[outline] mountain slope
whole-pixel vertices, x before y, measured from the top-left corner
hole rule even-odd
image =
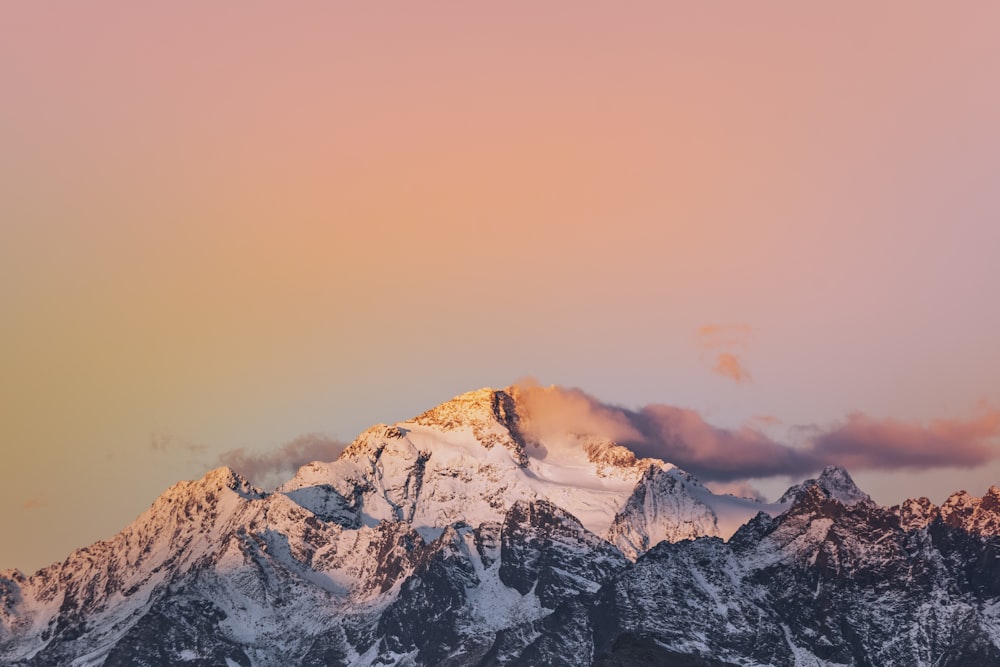
[[[711,493],[692,476],[665,461],[638,458],[626,448],[590,433],[536,437],[515,391],[482,390],[457,397],[405,423],[369,428],[335,462],[308,464],[276,492],[266,494],[226,467],[172,487],[122,532],[29,576],[13,571],[0,573],[0,664],[9,665],[572,665],[674,664],[679,665],[1000,665],[1000,491],[992,487],[983,499],[957,492],[939,508],[922,498],[891,508],[878,508],[842,468],[827,468],[816,478],[795,486],[775,505]]]
[[[488,521],[501,521],[507,510],[519,501],[544,499],[573,514],[591,532],[617,540],[633,557],[661,539],[684,539],[707,534],[728,537],[737,527],[761,510],[777,512],[781,506],[764,506],[754,500],[714,495],[690,475],[665,462],[654,459],[638,459],[626,448],[596,436],[568,434],[541,442],[531,438],[522,427],[524,417],[511,391],[484,389],[458,397],[405,423],[375,426],[358,437],[335,462],[309,464],[279,490],[318,515],[337,519],[342,525],[372,525],[382,520],[406,521],[428,539],[434,539],[443,528],[459,520],[475,525]],[[664,502],[665,511],[641,512],[636,503]]]
[[[595,637],[598,654],[609,664],[639,664],[612,660],[630,649],[638,637],[661,650],[737,664],[798,665],[1000,665],[997,586],[1000,562],[989,554],[997,553],[997,538],[965,531],[937,520],[924,529],[904,530],[894,513],[865,502],[846,506],[814,486],[808,487],[789,510],[774,520],[762,515],[739,531],[728,544],[710,539],[657,546],[602,590],[599,606],[602,620]]]

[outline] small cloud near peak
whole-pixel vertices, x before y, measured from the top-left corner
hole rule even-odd
[[[698,328],[696,333],[697,343],[700,348],[708,350],[746,348],[755,335],[754,328],[746,324],[707,324]]]
[[[731,379],[738,383],[748,382],[752,382],[752,378],[749,372],[745,369],[736,355],[731,353],[719,353],[716,358],[716,364],[712,369],[714,373]]]
[[[703,352],[703,359],[707,352],[715,352],[714,365],[711,370],[715,374],[731,379],[737,383],[752,382],[752,376],[743,364],[736,352],[747,349],[754,336],[754,330],[751,326],[744,324],[707,324],[698,328],[696,332],[696,344]]]
[[[332,461],[337,459],[347,444],[320,433],[309,433],[297,437],[279,448],[267,452],[259,453],[240,448],[225,452],[218,457],[218,464],[227,466],[246,477],[259,486],[270,488],[281,483],[301,466],[314,461]]]

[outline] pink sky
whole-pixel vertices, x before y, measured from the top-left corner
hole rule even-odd
[[[657,402],[693,410],[718,428],[765,423],[768,436],[794,444],[807,429],[845,424],[867,434],[888,425],[973,423],[986,405],[1000,406],[1000,308],[995,307],[1000,243],[1000,44],[1000,8],[992,4],[846,3],[819,8],[798,3],[721,4],[503,3],[489,8],[467,3],[307,3],[293,10],[271,3],[29,3],[0,7],[0,309],[0,433],[7,475],[0,489],[0,523],[24,539],[0,542],[0,567],[32,569],[120,529],[175,480],[199,475],[231,449],[268,452],[311,432],[348,440],[372,423],[406,419],[457,393],[530,375],[631,408]],[[880,503],[926,493],[937,503],[957,487],[981,494],[1000,474],[992,462],[969,469],[868,472],[854,475]],[[706,343],[708,325],[729,333]],[[789,480],[761,483],[770,495]]]

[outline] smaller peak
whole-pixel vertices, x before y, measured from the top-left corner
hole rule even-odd
[[[461,428],[483,420],[498,419],[502,416],[500,408],[507,402],[513,407],[513,398],[504,391],[487,387],[461,394],[415,417],[412,421],[421,425],[442,427],[448,429]]]
[[[461,551],[463,543],[463,529],[469,527],[463,522],[447,525],[439,536],[431,542],[430,546],[437,549],[446,548],[454,552]]]
[[[411,423],[444,431],[469,430],[484,447],[491,449],[498,444],[508,450],[519,465],[526,466],[528,462],[525,446],[525,441],[520,428],[520,419],[514,399],[507,391],[483,388],[462,394],[431,409],[414,418]]]
[[[982,498],[975,497],[964,490],[952,494],[941,507],[940,515],[944,523],[982,536],[993,536],[1000,535],[1000,490],[992,486]]]
[[[206,473],[201,479],[191,483],[207,490],[218,490],[229,489],[246,499],[259,499],[268,496],[266,492],[254,486],[244,477],[227,466],[221,466]]]
[[[950,508],[972,506],[978,499],[973,496],[966,490],[962,489],[951,494],[941,506]]]
[[[610,467],[623,468],[631,468],[638,464],[637,456],[629,449],[609,439],[595,439],[586,443],[585,451],[589,460],[594,463]]]
[[[202,477],[201,481],[208,484],[220,483],[226,485],[230,484],[235,478],[240,476],[228,466],[220,466],[209,471]]]
[[[901,528],[907,531],[924,528],[938,516],[940,509],[925,497],[905,499],[900,505],[892,506],[889,511],[899,517]]]
[[[792,507],[786,511],[790,514],[810,514],[815,513],[826,514],[830,509],[838,504],[826,490],[813,481],[804,486],[792,499]]]
[[[381,423],[370,427],[357,436],[354,441],[341,452],[339,459],[357,459],[361,456],[377,455],[385,445],[388,440],[402,439],[409,431],[398,426]]]
[[[994,485],[991,485],[982,499],[982,505],[984,508],[994,512],[1000,512],[1000,488]]]
[[[835,465],[828,465],[823,468],[818,479],[822,480],[827,479],[843,479],[852,480],[847,470],[843,466]]]
[[[808,488],[814,486],[827,498],[836,500],[847,506],[853,505],[861,502],[871,502],[870,496],[859,488],[844,467],[832,465],[824,468],[818,477],[808,479],[800,484],[792,486],[781,496],[778,503],[792,503]]]

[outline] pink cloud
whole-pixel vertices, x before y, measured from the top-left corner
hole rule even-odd
[[[709,350],[743,348],[747,347],[754,336],[754,328],[745,324],[709,324],[699,327],[696,333],[697,343],[700,348]]]
[[[621,442],[627,442],[642,439],[642,435],[631,422],[626,412],[619,408],[601,403],[579,390],[553,386],[542,387],[532,379],[520,381],[516,388],[516,400],[525,411],[522,428],[538,441],[550,436],[574,433],[593,435]]]
[[[811,444],[815,456],[820,459],[836,458],[840,464],[852,469],[923,469],[937,467],[972,467],[986,463],[998,455],[997,440],[1000,435],[1000,410],[980,407],[977,415],[969,419],[934,419],[925,426],[892,419],[874,419],[861,413],[852,413],[838,426],[817,436]]]
[[[731,379],[738,383],[752,382],[751,376],[737,355],[736,350],[745,350],[754,336],[754,329],[747,324],[708,324],[699,328],[696,333],[696,342],[698,347],[703,350],[716,352],[714,365],[711,370],[717,374]]]
[[[752,381],[752,378],[748,371],[743,367],[739,359],[734,354],[728,353],[721,353],[717,355],[717,362],[712,370],[718,374],[732,379],[738,383]]]
[[[603,403],[577,389],[554,387],[542,389],[535,386],[517,390],[518,403],[528,414],[523,425],[527,435],[542,438],[548,433],[583,433],[608,438],[626,446],[641,457],[657,457],[675,464],[706,481],[727,482],[780,475],[798,475],[814,472],[829,464],[842,465],[852,470],[889,470],[970,467],[985,464],[1000,455],[1000,411],[982,405],[970,419],[935,419],[926,424],[874,418],[860,413],[851,414],[842,422],[826,428],[809,427],[803,444],[795,446],[775,440],[750,424],[738,429],[719,428],[706,422],[696,410],[660,404],[649,405],[633,410]]]

